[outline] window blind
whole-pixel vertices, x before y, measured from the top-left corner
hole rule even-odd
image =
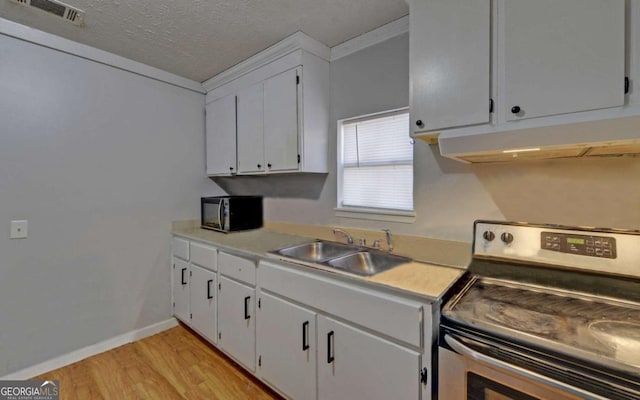
[[[343,123],[341,131],[342,154],[339,167],[341,175],[341,198],[338,204],[343,207],[360,207],[408,211],[413,210],[413,149],[409,135],[409,113],[403,113]]]

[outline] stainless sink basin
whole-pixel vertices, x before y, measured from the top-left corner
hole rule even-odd
[[[360,275],[369,276],[391,269],[399,265],[410,261],[409,259],[402,257],[383,253],[364,251],[357,252],[328,260],[326,264],[332,267]]]
[[[321,263],[333,258],[339,257],[357,251],[358,249],[352,246],[342,244],[333,242],[317,241],[313,242],[297,245],[281,249],[274,251],[273,253],[299,260],[310,262]]]
[[[393,268],[404,263],[411,261],[407,258],[390,254],[375,250],[370,251],[366,248],[329,241],[317,241],[296,245],[272,251],[270,253],[290,259],[310,263],[314,263],[323,266],[363,276],[370,276]]]

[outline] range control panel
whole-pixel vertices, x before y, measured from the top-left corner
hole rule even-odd
[[[629,230],[583,227],[574,227],[546,224],[532,224],[521,222],[510,222],[479,220],[474,223],[473,259],[493,259],[510,262],[515,261],[514,265],[543,264],[558,268],[565,268],[602,272],[608,274],[640,278],[640,230]]]
[[[543,231],[541,234],[541,249],[585,256],[616,259],[616,251],[616,240],[612,237],[572,234]]]

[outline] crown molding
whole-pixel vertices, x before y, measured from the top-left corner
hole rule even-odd
[[[203,82],[202,84],[205,90],[209,91],[228,83],[244,75],[270,63],[294,51],[302,49],[323,59],[328,61],[330,57],[330,48],[300,31],[299,31],[232,67]]]
[[[0,18],[0,34],[71,55],[149,78],[200,93],[205,93],[201,83],[167,72],[157,68],[122,57],[114,54],[85,45],[23,25],[4,19]]]
[[[409,16],[407,15],[380,27],[335,46],[331,48],[330,61],[334,61],[341,58],[349,55],[392,38],[409,32]]]

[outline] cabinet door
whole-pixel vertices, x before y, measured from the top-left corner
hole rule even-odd
[[[218,296],[218,344],[231,356],[250,370],[255,372],[255,318],[254,309],[255,305],[254,298],[255,290],[248,286],[236,282],[221,275]]]
[[[173,281],[172,285],[173,303],[174,315],[179,319],[185,322],[189,323],[189,263],[173,256],[172,266],[173,272]]]
[[[238,173],[250,173],[261,172],[265,170],[264,155],[264,135],[263,131],[264,117],[264,107],[263,84],[262,82],[246,88],[239,91],[237,97],[237,143]]]
[[[193,328],[208,339],[215,343],[217,342],[216,310],[216,299],[217,285],[215,272],[191,264],[190,283],[190,321]]]
[[[410,47],[411,117],[412,131],[428,131],[489,122],[490,76],[490,59],[491,13],[490,0],[412,0],[410,7]]]
[[[265,159],[268,171],[277,171],[298,170],[298,146],[299,129],[298,118],[298,88],[299,70],[294,69],[275,76],[264,82],[264,131]]]
[[[408,399],[420,399],[419,373],[421,362],[419,353],[342,323],[319,315],[318,320],[318,391],[320,400],[365,399],[369,400]]]
[[[316,313],[265,293],[261,292],[259,296],[260,305],[257,314],[257,352],[260,361],[258,369],[260,377],[274,386],[288,397],[297,400],[316,399],[316,321]]]
[[[502,17],[503,31],[499,33],[504,49],[504,79],[505,102],[503,111],[507,120],[514,120],[619,106],[624,104],[625,20],[625,0],[603,0],[502,0],[499,5]]]
[[[216,175],[231,174],[236,172],[236,95],[229,95],[206,105],[206,171],[207,175]]]

